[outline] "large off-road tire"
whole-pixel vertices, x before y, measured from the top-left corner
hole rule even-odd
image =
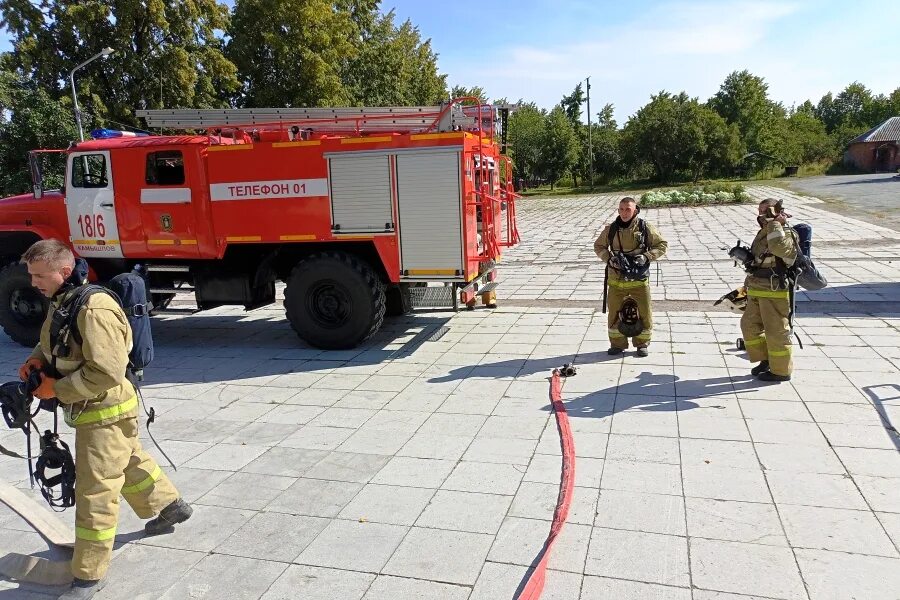
[[[15,263],[6,266],[0,270],[0,326],[9,337],[21,345],[33,347],[38,343],[42,324],[49,308],[49,301],[33,286],[25,265]]]
[[[409,284],[394,284],[386,287],[386,316],[392,317],[397,316],[402,316],[412,312],[413,308],[412,303],[412,295],[410,289]]]
[[[355,256],[339,252],[321,252],[300,261],[293,269],[286,286],[284,303],[288,320],[298,336],[313,346],[325,349],[347,349],[355,347],[375,333],[382,325],[385,312],[385,290],[383,284],[375,272],[367,263]]]

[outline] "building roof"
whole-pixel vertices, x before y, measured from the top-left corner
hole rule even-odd
[[[856,143],[873,142],[893,142],[900,141],[900,116],[889,118],[884,122],[850,141],[850,144]]]

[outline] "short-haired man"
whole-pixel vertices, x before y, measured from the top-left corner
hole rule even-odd
[[[628,338],[620,332],[617,326],[620,311],[627,298],[631,298],[636,301],[643,327],[639,334],[631,338],[638,357],[647,357],[652,334],[652,310],[649,283],[649,263],[659,259],[666,253],[668,246],[667,242],[652,225],[637,216],[640,211],[634,198],[626,196],[619,201],[618,216],[613,223],[607,224],[595,242],[594,247],[596,255],[608,265],[608,333],[610,342],[609,355],[621,354],[628,346]],[[635,270],[639,272],[638,276],[633,275]]]
[[[795,231],[786,224],[789,216],[775,199],[767,198],[758,204],[757,219],[760,229],[751,245],[753,260],[749,266],[745,284],[747,291],[747,305],[741,319],[741,328],[747,353],[751,362],[760,362],[750,372],[762,381],[789,381],[793,370],[790,316],[791,309],[789,281],[785,276],[786,268],[792,266],[798,257],[799,246]]]
[[[40,341],[18,373],[24,381],[32,369],[40,369],[42,382],[33,395],[44,400],[56,398],[62,406],[66,422],[75,428],[76,510],[76,539],[71,569],[75,579],[71,589],[61,596],[61,600],[87,600],[98,592],[109,564],[117,527],[120,493],[140,518],[157,517],[146,524],[145,531],[151,535],[168,532],[175,524],[187,520],[193,512],[154,460],[143,450],[138,435],[138,403],[135,389],[126,377],[132,333],[123,310],[110,295],[103,293],[91,294],[77,316],[76,324],[82,340],[80,344],[70,333],[65,344],[60,344],[66,331],[51,340],[51,327],[55,313],[73,299],[87,280],[87,265],[82,259],[76,261],[70,249],[59,240],[43,240],[32,245],[23,256],[34,286],[52,301],[40,334]]]

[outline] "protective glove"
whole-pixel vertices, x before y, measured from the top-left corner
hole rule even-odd
[[[34,390],[33,395],[42,400],[48,400],[56,397],[55,384],[58,380],[54,378],[50,377],[43,373],[41,373],[41,384]]]
[[[612,268],[616,270],[620,270],[621,266],[619,261],[618,256],[614,255],[612,256],[611,256],[608,262],[608,265]]]
[[[45,362],[38,358],[30,358],[18,369],[18,375],[22,381],[26,381],[32,369],[41,370],[45,367]]]
[[[649,261],[646,255],[641,254],[634,257],[633,260],[634,264],[640,267],[645,266]]]

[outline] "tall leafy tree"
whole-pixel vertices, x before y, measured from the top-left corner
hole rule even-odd
[[[725,170],[733,164],[740,155],[740,148],[737,124],[728,124],[715,112],[689,97],[683,92],[676,96],[664,91],[656,95],[630,119],[623,132],[623,142],[634,169],[639,169],[642,162],[651,165],[657,180],[667,184],[679,177],[689,177],[696,181],[706,173]]]
[[[230,40],[227,47],[227,55],[239,69],[242,86],[236,104],[246,107],[265,107],[346,106],[353,100],[342,79],[342,71],[347,60],[358,56],[359,23],[354,21],[354,13],[347,9],[348,4],[343,2],[340,10],[327,0],[236,0],[229,30]],[[365,16],[365,6],[357,6],[359,20]]]
[[[398,26],[394,22],[395,16],[393,10],[383,16],[376,12],[370,19],[354,18],[360,29],[360,41],[357,54],[347,62],[343,74],[343,81],[353,104],[364,106],[417,105],[433,105],[446,98],[446,76],[438,73],[437,54],[433,51],[430,40],[423,41],[419,30],[408,20]]]
[[[468,97],[477,98],[479,104],[487,104],[487,96],[484,90],[481,86],[474,86],[470,88],[459,85],[454,85],[451,90],[450,95],[453,98],[459,98]],[[462,104],[473,105],[476,103],[471,100],[466,100]]]
[[[17,74],[3,69],[0,73],[0,192],[3,196],[29,191],[31,184],[27,155],[28,151],[41,148],[64,148],[73,140],[77,139],[77,132],[69,105],[54,98],[36,82],[24,79]],[[44,172],[45,187],[52,188],[62,186],[62,161],[54,161],[51,155],[44,165],[52,167]]]
[[[602,183],[607,183],[624,174],[625,165],[622,154],[621,143],[621,136],[614,118],[614,105],[607,102],[597,114],[597,122],[592,124],[591,139],[593,163],[593,172],[596,178]]]
[[[224,55],[219,32],[228,28],[229,8],[216,0],[46,0],[37,3],[23,0],[0,0],[0,15],[13,40],[13,49],[8,63],[24,78],[30,79],[57,98],[67,94],[69,70],[109,46],[116,53],[99,63],[94,63],[76,73],[79,94],[88,111],[129,124],[135,124],[134,109],[145,107],[221,107],[237,87],[236,68]]]
[[[582,108],[586,97],[582,87],[582,83],[578,83],[572,93],[563,97],[560,104],[570,122],[576,127],[580,123]]]
[[[547,115],[541,140],[540,171],[551,184],[551,190],[557,181],[571,168],[578,155],[578,139],[574,129],[563,108],[558,105]]]
[[[520,100],[516,108],[510,115],[508,126],[508,140],[510,151],[517,175],[523,177],[529,182],[535,182],[539,176],[540,158],[545,116],[544,112],[533,103],[524,103]]]
[[[768,99],[768,86],[763,79],[745,70],[739,72],[735,71],[728,75],[718,91],[708,102],[709,106],[725,119],[727,123],[736,125],[747,150],[769,152],[773,150],[769,134],[774,120],[778,118],[778,107]]]

